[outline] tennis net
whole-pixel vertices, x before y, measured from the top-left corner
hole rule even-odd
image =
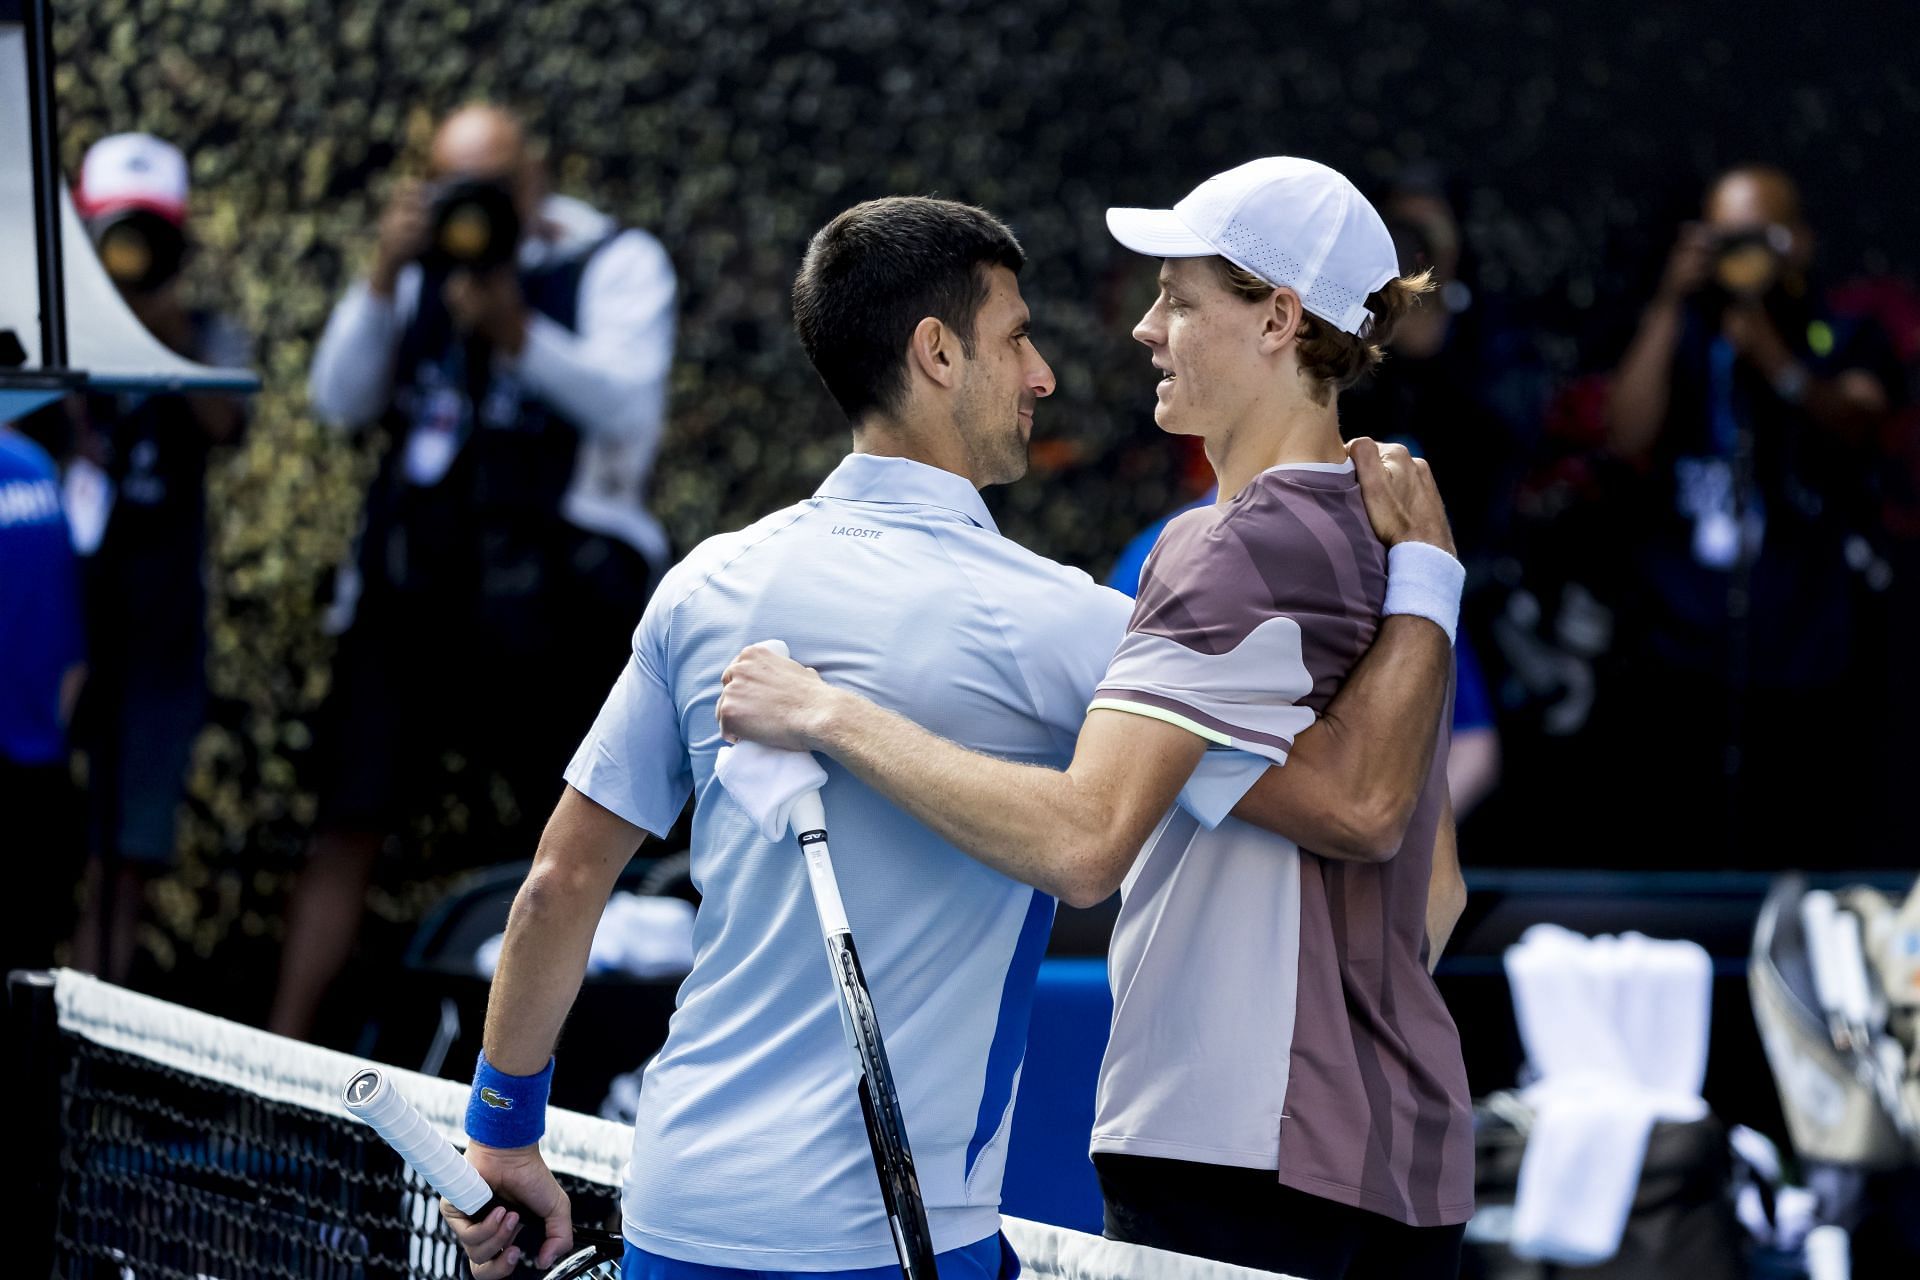
[[[346,1113],[341,1090],[362,1061],[131,992],[65,970],[9,978],[10,1110],[30,1129],[32,1196],[25,1221],[51,1223],[50,1233],[31,1243],[23,1274],[78,1280],[450,1280],[467,1275],[431,1192],[374,1132]],[[1027,1275],[1043,1280],[1257,1280],[1262,1274],[1008,1217],[1004,1225]],[[542,1152],[572,1199],[576,1222],[618,1229],[618,1196],[631,1139],[628,1127],[557,1108],[550,1113]],[[459,1084],[392,1068],[387,1074],[429,1121],[456,1139],[461,1134],[467,1090]]]

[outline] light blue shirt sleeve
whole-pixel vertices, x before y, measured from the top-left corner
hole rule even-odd
[[[1180,795],[1179,804],[1210,831],[1231,814],[1232,810],[1267,769],[1274,766],[1264,758],[1239,750],[1210,749],[1205,753]]]
[[[692,789],[691,763],[679,729],[679,719],[666,675],[664,628],[666,608],[658,607],[664,593],[657,593],[636,633],[633,654],[610,692],[592,726],[564,773],[567,783],[599,805],[659,838],[675,824]]]
[[[1024,583],[1025,597],[1000,613],[996,620],[1032,697],[1035,717],[1056,732],[1065,756],[1071,757],[1093,693],[1125,631],[1132,601],[1117,591],[1098,585],[1080,571],[1050,566],[1048,575]]]

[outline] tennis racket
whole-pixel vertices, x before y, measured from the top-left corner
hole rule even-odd
[[[871,997],[859,960],[831,863],[823,804],[816,790],[794,800],[789,819],[805,860],[809,883],[850,1040],[860,1072],[857,1089],[870,1146],[904,1280],[938,1280],[934,1250],[901,1109]]]
[[[348,1111],[372,1127],[431,1188],[469,1218],[483,1218],[499,1206],[518,1209],[501,1200],[457,1148],[402,1095],[383,1071],[369,1067],[356,1072],[346,1084],[344,1101]],[[577,1226],[574,1231],[575,1249],[546,1272],[546,1280],[618,1280],[625,1244],[619,1233]],[[526,1260],[535,1257],[544,1240],[541,1222],[522,1212],[523,1223],[515,1242]],[[523,1262],[522,1272],[534,1269]]]

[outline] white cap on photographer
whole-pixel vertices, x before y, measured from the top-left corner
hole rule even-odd
[[[123,133],[102,138],[87,150],[82,163],[76,203],[81,216],[89,218],[129,208],[144,208],[179,226],[186,220],[188,193],[188,166],[181,149],[147,133]]]
[[[1210,178],[1169,210],[1111,208],[1106,216],[1110,231],[1123,246],[1145,255],[1163,258],[1221,256],[1277,287],[1288,287],[1298,294],[1306,311],[1350,334],[1363,335],[1370,321],[1365,299],[1399,274],[1396,250],[1381,216],[1349,180],[1326,165],[1296,157],[1271,157],[1255,160]]]

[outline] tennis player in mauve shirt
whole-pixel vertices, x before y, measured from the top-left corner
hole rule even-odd
[[[1154,416],[1165,431],[1201,435],[1220,482],[1219,502],[1175,519],[1149,559],[1129,630],[1101,681],[1067,771],[997,760],[962,749],[764,649],[747,649],[729,670],[718,713],[723,734],[827,753],[966,852],[1030,884],[1125,882],[1110,963],[1116,1005],[1091,1139],[1112,1237],[1318,1280],[1454,1277],[1472,1200],[1472,1118],[1458,1035],[1429,973],[1461,904],[1452,815],[1445,787],[1445,716],[1420,735],[1430,763],[1404,838],[1374,859],[1332,859],[1232,818],[1209,831],[1173,801],[1208,749],[1238,751],[1284,767],[1297,736],[1321,717],[1389,614],[1417,614],[1453,636],[1462,574],[1442,517],[1423,511],[1393,530],[1362,502],[1359,472],[1423,464],[1365,442],[1341,444],[1337,392],[1365,375],[1428,281],[1400,278],[1392,241],[1378,215],[1344,177],[1314,162],[1276,156],[1216,176],[1170,210],[1110,210],[1108,225],[1122,244],[1163,261],[1158,298],[1134,331],[1162,374]]]

